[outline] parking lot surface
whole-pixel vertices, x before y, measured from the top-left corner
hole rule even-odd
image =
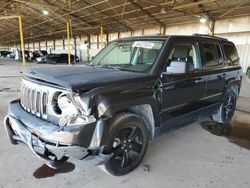
[[[23,68],[21,64],[17,62],[6,60],[0,60],[0,147],[0,188],[15,187],[44,187],[48,188],[65,187],[105,187],[109,188],[138,187],[149,188],[153,187],[162,188],[172,187],[184,188],[207,187],[225,187],[230,188],[241,187],[250,188],[250,145],[248,139],[250,139],[250,135],[247,128],[239,131],[237,122],[230,128],[222,128],[212,124],[209,120],[192,123],[158,137],[151,143],[144,159],[141,165],[136,170],[129,174],[121,177],[114,177],[106,174],[97,167],[93,166],[86,161],[69,160],[61,169],[56,170],[52,170],[47,167],[35,156],[31,152],[28,147],[11,145],[5,133],[3,123],[3,119],[7,112],[8,104],[11,100],[18,98],[20,81],[23,75],[20,72]],[[242,89],[242,95],[240,99],[241,107],[246,111],[248,107],[249,86],[244,85]],[[45,65],[27,64],[25,68],[37,66],[50,66],[55,69],[57,65]],[[244,132],[244,137],[241,137],[241,132]],[[230,129],[230,134],[226,131]],[[239,134],[231,134],[236,132]],[[236,139],[234,135],[238,135]]]

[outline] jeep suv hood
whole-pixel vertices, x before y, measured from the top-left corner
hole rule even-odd
[[[106,68],[102,68],[98,67],[95,68],[87,66],[59,66],[55,67],[43,67],[25,70],[23,73],[29,77],[44,81],[62,86],[66,88],[74,91],[83,89],[88,90],[93,88],[112,84],[113,83],[120,83],[118,84],[126,83],[129,81],[135,81],[144,80],[150,76],[148,74],[131,72],[126,71],[122,71]]]

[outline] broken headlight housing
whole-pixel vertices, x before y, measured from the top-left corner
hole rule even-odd
[[[59,125],[62,127],[66,125],[73,117],[77,117],[78,113],[78,111],[73,102],[68,94],[61,94],[58,98],[58,107],[60,108],[61,112],[61,117],[59,121]]]
[[[95,120],[95,118],[89,114],[87,114],[83,113],[81,108],[80,104],[76,103],[69,93],[68,94],[62,93],[58,98],[58,107],[60,108],[61,112],[61,117],[59,121],[59,125],[60,127],[78,125],[82,125],[96,121]]]

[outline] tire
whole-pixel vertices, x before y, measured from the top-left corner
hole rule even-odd
[[[236,107],[237,96],[235,92],[231,89],[230,89],[228,90],[227,90],[224,97],[220,107],[217,113],[212,116],[213,120],[218,123],[227,124],[230,122],[234,114]]]
[[[149,136],[149,131],[146,122],[140,117],[134,114],[130,113],[119,113],[112,122],[111,126],[110,135],[111,135],[108,142],[107,149],[108,153],[113,153],[113,155],[109,161],[102,166],[102,169],[106,172],[115,176],[119,176],[124,175],[132,171],[139,165],[142,160],[144,156],[148,146]]]

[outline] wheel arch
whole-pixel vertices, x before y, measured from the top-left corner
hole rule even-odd
[[[152,108],[149,104],[141,104],[143,105],[139,105],[133,106],[129,108],[128,109],[129,113],[130,112],[138,115],[144,119],[147,125],[147,127],[149,131],[150,135],[150,138],[152,141],[155,135],[155,120]]]
[[[235,93],[238,98],[240,92],[241,84],[242,79],[237,77],[238,78],[233,78],[226,81],[225,89],[224,90],[224,94],[229,88],[232,89]]]
[[[113,118],[117,113],[124,112],[130,112],[138,115],[142,117],[145,121],[150,132],[150,138],[153,139],[155,134],[155,130],[159,127],[160,124],[159,119],[159,111],[158,106],[156,100],[152,97],[145,97],[143,98],[130,100],[120,101],[116,103],[110,103],[110,101],[103,101],[97,105],[97,109],[99,116],[105,116],[111,118]]]

